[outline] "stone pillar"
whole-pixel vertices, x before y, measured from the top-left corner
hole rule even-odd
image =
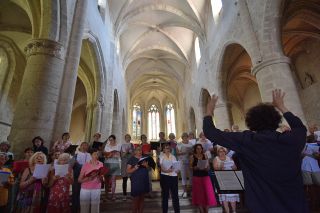
[[[91,132],[92,136],[97,132],[101,132],[101,131],[102,124],[101,126],[102,115],[103,106],[104,106],[102,95],[98,100],[96,104],[94,105],[93,112],[92,124],[92,128]]]
[[[218,103],[216,106],[214,113],[214,119],[216,127],[220,129],[220,130],[229,129],[231,128],[232,120],[231,114],[230,111],[230,104],[224,103]]]
[[[93,117],[93,111],[95,107],[95,104],[88,104],[86,108],[86,115],[85,132],[85,141],[90,142],[92,138],[93,135],[92,134]]]
[[[147,135],[148,138],[148,110],[145,105],[142,112],[142,118],[140,119],[142,119],[141,123],[142,121],[142,126],[141,130],[142,130],[141,134],[143,134]]]
[[[306,122],[305,117],[303,111],[298,92],[296,85],[294,81],[293,75],[289,65],[290,63],[290,58],[283,56],[267,59],[263,61],[252,69],[252,74],[256,76],[261,96],[263,102],[272,102],[272,90],[279,88],[283,90],[286,94],[285,99],[285,103],[288,109],[300,118],[305,124]]]
[[[24,148],[32,146],[31,141],[33,137],[40,136],[44,138],[46,147],[47,145],[48,147],[52,137],[60,90],[61,81],[62,81],[64,61],[64,47],[59,43],[55,41],[44,39],[34,39],[29,43],[25,49],[27,60],[23,79],[16,107],[9,139],[12,145],[12,151],[17,155],[22,156]]]
[[[68,46],[65,65],[64,70],[63,82],[62,82],[60,95],[55,126],[52,142],[59,138],[63,132],[68,132],[71,120],[72,108],[74,96],[80,58],[84,29],[87,7],[88,0],[80,0],[82,1],[77,1],[74,14]]]
[[[160,131],[163,131],[165,134],[165,138],[167,139],[169,133],[167,129],[166,122],[166,115],[163,109],[161,108],[163,107],[159,108],[159,115],[160,127]]]

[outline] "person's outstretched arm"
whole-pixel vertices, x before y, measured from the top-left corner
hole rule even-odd
[[[281,112],[288,123],[290,125],[291,131],[285,133],[281,135],[281,140],[284,141],[289,141],[291,145],[292,144],[296,145],[299,150],[302,150],[305,146],[307,129],[302,122],[299,117],[296,116],[292,113],[285,107],[284,100],[285,93],[278,89],[277,89],[272,92],[273,98],[273,105]],[[292,142],[296,141],[296,143]]]
[[[214,95],[209,99],[207,107],[206,115],[203,120],[203,131],[206,137],[211,141],[213,141],[218,144],[238,152],[240,151],[240,147],[242,143],[243,139],[244,133],[240,132],[224,132],[220,130],[215,127],[212,119],[214,110],[217,102],[218,100],[218,96]]]
[[[291,129],[300,128],[304,131],[306,132],[307,130],[306,128],[300,119],[301,118],[299,118],[291,113],[286,107],[284,103],[284,99],[285,93],[280,90],[282,89],[277,89],[272,91],[273,101],[272,103],[274,107],[275,107],[282,113],[284,117],[287,121],[290,126]]]

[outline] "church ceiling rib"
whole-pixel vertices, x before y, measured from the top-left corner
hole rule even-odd
[[[114,29],[115,35],[118,40],[119,56],[122,66],[125,71],[125,77],[130,94],[131,100],[139,98],[146,91],[159,91],[162,95],[176,99],[179,87],[183,87],[183,83],[185,78],[187,67],[191,66],[194,55],[194,40],[197,35],[201,41],[205,38],[205,32],[202,14],[204,13],[207,2],[206,0],[188,0],[184,1],[178,0],[141,0],[137,1],[131,0],[108,0],[110,14],[114,24]]]

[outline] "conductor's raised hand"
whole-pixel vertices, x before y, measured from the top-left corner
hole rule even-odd
[[[212,97],[208,98],[207,110],[206,111],[206,116],[213,116],[213,113],[216,106],[218,100],[218,96],[214,94],[213,93]]]
[[[275,107],[283,113],[287,112],[288,110],[285,106],[284,101],[285,93],[280,89],[276,89],[272,91],[273,102],[272,103],[274,107]]]

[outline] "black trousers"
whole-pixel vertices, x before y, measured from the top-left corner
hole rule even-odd
[[[127,194],[127,183],[128,177],[123,177],[122,180],[123,178],[122,187],[123,191],[123,195],[126,196]]]
[[[180,209],[178,193],[178,178],[177,176],[173,176],[163,175],[161,173],[160,180],[161,178],[162,188],[162,207],[163,213],[167,213],[168,211],[168,206],[169,192],[171,192],[172,202],[172,203],[174,210],[175,213],[180,213]]]
[[[74,181],[72,185],[72,213],[78,213],[80,210],[80,197],[81,183],[78,182],[78,179],[74,179]]]

